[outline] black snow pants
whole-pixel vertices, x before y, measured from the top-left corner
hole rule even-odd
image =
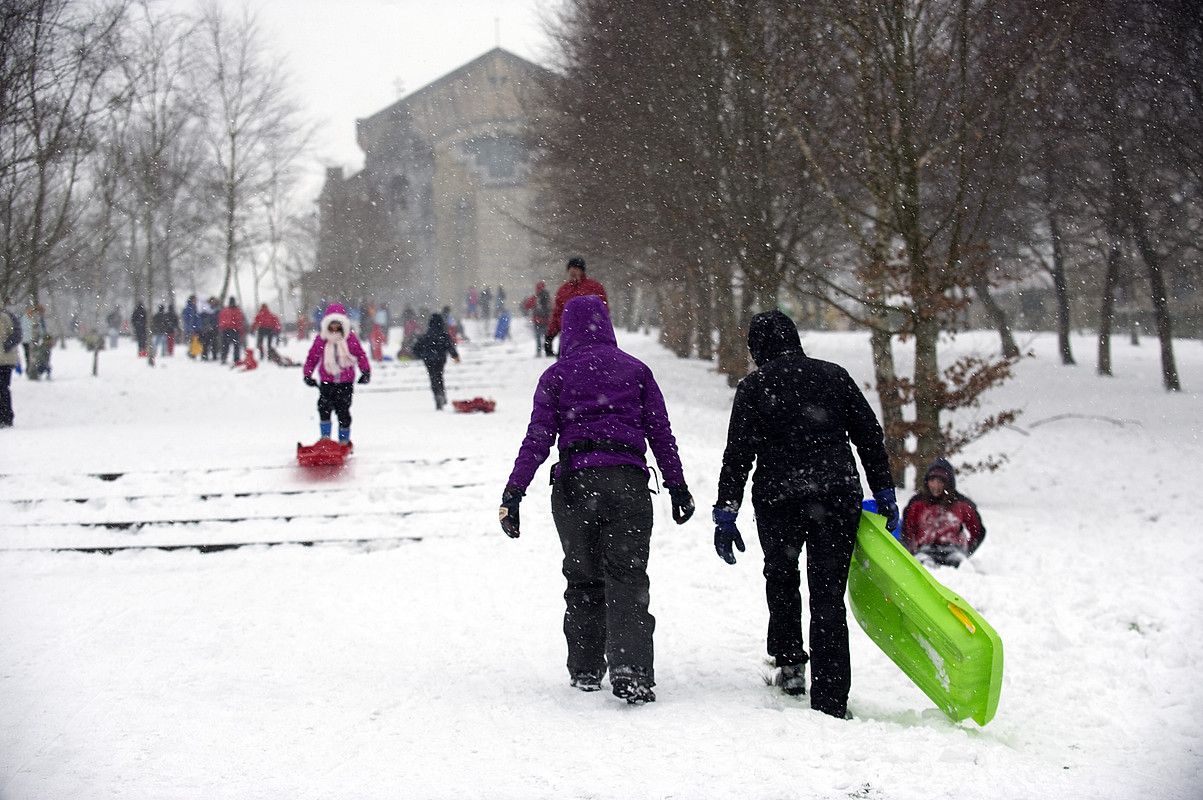
[[[321,422],[327,422],[331,420],[332,413],[337,415],[339,429],[350,429],[352,420],[350,410],[353,398],[354,383],[332,383],[322,382],[319,386],[318,412]]]
[[[621,466],[575,470],[557,479],[552,492],[552,513],[564,554],[562,569],[567,582],[563,628],[568,648],[567,668],[571,676],[584,673],[603,674],[606,669],[634,668],[653,686],[653,636],[655,620],[648,610],[650,598],[647,570],[653,515],[646,474],[638,467]]]
[[[231,329],[226,329],[221,331],[221,355],[220,357],[222,365],[226,363],[227,356],[232,350],[233,356],[233,361],[236,362],[242,359],[243,355],[241,351],[242,345],[241,337],[237,330]]]
[[[535,338],[535,357],[541,357],[544,355],[546,334],[547,328],[547,323],[533,323]]]
[[[765,561],[766,596],[769,610],[767,650],[779,666],[805,664],[808,659],[802,636],[799,558],[805,544],[810,613],[811,706],[833,716],[844,717],[851,680],[847,619],[844,597],[860,513],[860,495],[842,493],[806,498],[754,503],[758,530]]]
[[[0,427],[11,427],[14,423],[14,414],[11,395],[11,378],[14,367],[10,365],[0,366]]]
[[[200,334],[202,349],[202,359],[216,361],[219,355],[218,336],[218,331],[215,329],[203,329]]]
[[[441,409],[447,402],[444,383],[444,376],[445,362],[424,362],[427,370],[433,395],[435,400],[436,409]]]

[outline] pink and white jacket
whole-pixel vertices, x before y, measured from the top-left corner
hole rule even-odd
[[[319,381],[323,383],[352,383],[356,378],[356,365],[361,373],[369,373],[371,369],[367,355],[355,333],[351,331],[351,326],[344,307],[340,304],[332,303],[327,308],[303,366],[303,374],[308,377],[317,369]],[[343,334],[330,333],[329,327],[332,322],[341,322]]]

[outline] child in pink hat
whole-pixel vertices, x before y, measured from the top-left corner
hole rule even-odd
[[[341,444],[350,444],[351,407],[357,365],[360,373],[357,383],[366,384],[370,381],[371,368],[367,355],[351,326],[344,306],[333,302],[326,309],[303,366],[304,383],[319,387],[318,409],[322,439],[330,438],[332,427],[332,415],[337,415],[339,423],[338,439]],[[311,376],[316,367],[320,382]]]

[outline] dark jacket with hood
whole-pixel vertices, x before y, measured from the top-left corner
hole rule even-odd
[[[914,554],[929,546],[954,547],[972,555],[985,538],[986,531],[975,503],[957,490],[955,470],[946,459],[938,458],[929,467],[925,474],[922,488],[911,499],[904,510],[902,528],[902,543]],[[945,492],[937,498],[927,490],[927,479],[939,476],[945,483]]]
[[[736,390],[720,478],[717,506],[737,510],[742,502],[745,483],[755,459],[756,463],[752,494],[754,503],[794,500],[833,494],[860,495],[860,484],[849,441],[856,447],[872,493],[894,486],[881,427],[867,400],[846,370],[836,364],[811,358],[804,354],[795,324],[779,310],[756,315],[750,325],[748,347],[759,369],[742,380]]]
[[[444,366],[448,355],[458,359],[458,352],[448,332],[445,320],[442,314],[435,313],[431,315],[426,332],[418,337],[413,347],[413,353],[423,361],[429,367]]]
[[[141,335],[145,335],[147,331],[147,314],[145,308],[142,303],[138,303],[135,308],[131,316],[131,325],[135,332]]]
[[[663,396],[648,366],[618,348],[605,302],[599,297],[590,295],[572,299],[564,309],[560,359],[543,373],[536,388],[531,420],[507,485],[525,490],[557,439],[561,451],[586,440],[616,442],[630,449],[625,452],[595,450],[569,455],[569,469],[628,465],[646,468],[643,456],[649,443],[668,487],[686,484]]]
[[[169,316],[164,306],[159,306],[151,321],[151,333],[155,335],[165,335],[172,331],[169,325]]]

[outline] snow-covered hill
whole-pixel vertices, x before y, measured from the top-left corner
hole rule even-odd
[[[151,370],[133,357],[131,344],[102,354],[100,378],[90,377],[90,356],[77,348],[55,352],[53,382],[15,381],[16,428],[0,432],[0,787],[1,798],[797,798],[1196,798],[1203,792],[1203,539],[1199,532],[1203,490],[1203,342],[1179,342],[1179,365],[1187,392],[1169,396],[1159,388],[1155,346],[1116,342],[1116,378],[1099,379],[1088,366],[1061,368],[1050,336],[1026,343],[1036,354],[989,403],[1025,409],[1017,426],[980,443],[971,457],[1006,451],[1012,459],[1000,472],[961,479],[981,509],[990,535],[972,563],[939,577],[989,618],[1006,644],[1006,676],[998,715],[987,728],[949,722],[853,625],[852,722],[832,720],[764,685],[763,633],[767,619],[752,514],[740,518],[749,550],[733,568],[714,555],[706,509],[713,500],[732,390],[703,363],[676,360],[643,335],[623,336],[621,343],[652,366],[665,392],[690,483],[703,510],[686,526],[671,525],[666,495],[658,497],[651,569],[659,702],[642,708],[567,687],[559,559],[543,470],[523,506],[523,537],[511,542],[496,527],[496,505],[528,418],[531,390],[542,366],[522,330],[515,344],[465,346],[463,365],[447,367],[450,397],[492,396],[499,404],[494,415],[435,413],[420,365],[382,365],[354,398],[354,463],[340,474],[315,478],[292,467],[294,442],[316,438],[315,392],[301,384],[299,372],[267,365],[249,375],[176,357]],[[858,380],[869,381],[868,345],[861,334],[806,334],[807,352],[845,364]],[[135,548],[236,542],[258,546],[218,552]],[[952,352],[993,348],[993,337],[984,333],[959,336]],[[62,547],[126,548],[110,554],[52,551]]]

